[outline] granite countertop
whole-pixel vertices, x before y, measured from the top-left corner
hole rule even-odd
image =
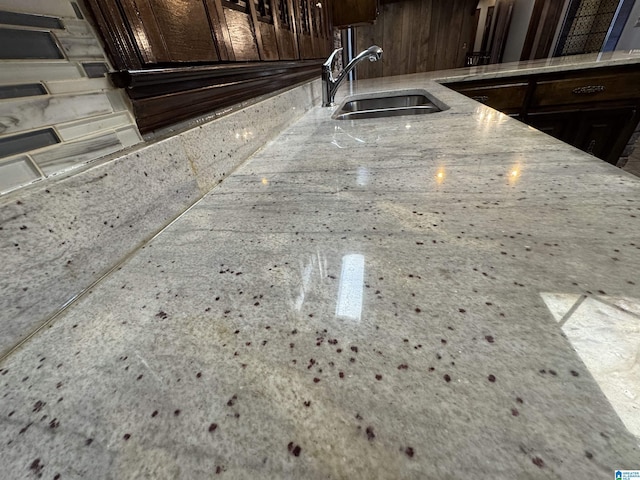
[[[3,363],[0,373],[3,462],[7,479],[45,473],[48,478],[205,478],[386,479],[413,478],[611,478],[614,469],[640,468],[637,426],[638,408],[638,301],[640,182],[637,178],[440,85],[438,72],[360,82],[354,93],[414,88],[424,89],[451,108],[438,114],[352,121],[332,120],[333,109],[315,107],[261,150]]]

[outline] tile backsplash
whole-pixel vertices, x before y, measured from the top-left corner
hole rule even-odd
[[[142,140],[123,93],[113,87],[105,76],[110,68],[100,43],[77,3],[66,0],[0,0],[0,35],[3,39],[0,46],[0,195],[38,180],[78,167],[98,158],[138,143]]]

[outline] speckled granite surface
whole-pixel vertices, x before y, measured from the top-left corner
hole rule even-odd
[[[93,164],[87,170],[62,178],[49,178],[31,186],[0,197],[0,337],[0,354],[4,354],[42,325],[53,315],[193,204],[265,143],[316,103],[320,94],[319,81],[314,81],[255,103],[244,109],[202,124],[166,139],[154,142]]]
[[[627,430],[543,300],[543,292],[561,292],[573,301],[586,295],[638,298],[640,180],[419,75],[361,83],[356,92],[422,87],[452,108],[432,115],[348,122],[331,120],[331,109],[314,108],[263,149],[0,365],[0,442],[6,478],[186,478],[361,479],[378,478],[612,478],[614,469],[640,468],[639,440]]]

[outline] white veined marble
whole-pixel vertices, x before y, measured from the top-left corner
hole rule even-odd
[[[77,18],[69,0],[22,0],[18,1],[14,0],[0,0],[0,10],[5,10],[15,12],[57,16],[67,18]]]
[[[127,112],[120,112],[113,114],[88,118],[60,124],[56,125],[56,129],[60,137],[64,141],[68,141],[94,134],[100,131],[113,129],[131,125],[132,121]]]
[[[5,134],[23,131],[40,127],[53,125],[86,117],[112,113],[111,105],[106,95],[102,93],[63,96],[35,97],[29,100],[19,99],[0,103],[0,134]]]
[[[64,60],[43,61],[39,59],[37,62],[16,60],[10,61],[0,60],[0,84],[7,84],[26,83],[53,80],[58,80],[81,79],[85,77],[84,73],[79,66]]]
[[[93,59],[100,60],[104,58],[104,54],[101,47],[96,38],[88,37],[76,37],[63,35],[56,32],[55,35],[66,56],[70,59]]]
[[[106,77],[101,78],[88,78],[68,80],[50,81],[45,82],[45,85],[48,91],[52,94],[76,94],[88,92],[94,92],[112,90],[113,88]]]
[[[57,173],[76,167],[88,161],[101,157],[119,150],[123,148],[117,135],[113,132],[108,132],[95,137],[85,138],[77,141],[59,144],[53,147],[49,147],[44,151],[32,154],[32,158],[46,175]]]
[[[6,160],[0,161],[0,193],[6,192],[13,189],[31,182],[41,177],[41,175],[32,163],[28,156],[24,155]]]

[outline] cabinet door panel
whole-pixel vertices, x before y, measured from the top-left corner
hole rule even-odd
[[[238,61],[260,60],[260,58],[250,16],[246,13],[234,9],[223,7],[224,14],[235,58]]]
[[[186,0],[150,0],[151,6],[161,33],[168,56],[171,62],[188,62],[215,61],[219,60],[204,5],[202,1]]]
[[[274,22],[279,55],[280,60],[291,60],[299,58],[297,41],[295,31],[295,23],[292,13],[293,9],[290,0],[274,0]]]

